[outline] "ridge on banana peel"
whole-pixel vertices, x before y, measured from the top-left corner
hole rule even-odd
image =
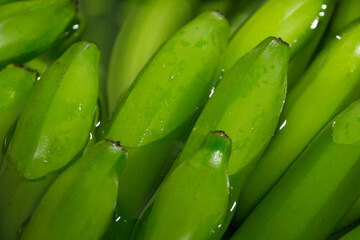
[[[140,230],[139,234],[135,229],[132,239],[209,239],[218,225],[222,223],[226,215],[229,201],[229,181],[227,171],[227,165],[231,150],[231,140],[223,131],[213,131],[207,135],[206,139],[201,147],[192,155],[181,163],[167,177],[160,186],[155,199],[151,207],[146,210],[143,218],[138,221],[137,226]]]
[[[24,229],[21,238],[23,240],[56,239],[60,240],[67,239],[77,240],[90,239],[96,240],[100,238],[111,220],[116,202],[118,186],[118,179],[124,167],[127,156],[126,150],[120,146],[120,142],[115,142],[107,140],[103,140],[91,147],[88,152],[62,173],[57,178],[43,197],[30,220]]]
[[[230,135],[233,141],[231,154],[228,167],[231,188],[231,192],[226,214],[224,221],[217,228],[213,229],[213,233],[209,239],[220,239],[226,230],[231,220],[237,205],[237,200],[243,185],[275,131],[285,98],[286,88],[286,77],[289,58],[289,46],[280,39],[271,37],[266,39],[236,63],[218,84],[212,96],[201,113],[182,151],[172,167],[171,172],[185,160],[197,152],[205,140],[208,132],[212,129],[222,129]],[[244,146],[244,142],[252,143]]]
[[[297,239],[317,240],[324,239],[330,235],[333,228],[354,202],[360,193],[360,99],[347,108],[331,121],[327,125],[314,139],[270,192],[259,204],[231,238],[232,240],[241,239],[276,239],[280,240]]]
[[[318,55],[296,86],[289,93],[280,121],[278,130],[275,134],[261,159],[245,185],[244,189],[240,197],[239,202],[240,207],[236,212],[233,225],[238,226],[278,181],[288,168],[325,124],[345,108],[346,106],[360,97],[360,55],[357,53],[360,46],[360,21],[351,25],[341,36],[341,39],[334,38]],[[293,144],[293,138],[296,138],[296,144]],[[305,119],[304,116],[310,116]]]
[[[180,28],[188,22],[194,17],[196,8],[198,4],[199,0],[131,0],[126,4],[129,4],[127,13],[123,24],[116,38],[112,53],[109,70],[107,85],[107,93],[109,108],[109,114],[112,115],[118,104],[122,95],[126,94],[131,85],[134,81],[141,70],[161,45],[167,40]]]
[[[19,116],[22,109],[30,95],[33,89],[36,79],[38,75],[35,71],[28,69],[25,67],[11,64],[0,70],[0,167],[1,169],[3,154],[3,142],[5,138],[8,131],[11,127],[16,121]]]
[[[88,140],[93,121],[97,101],[98,85],[98,66],[100,55],[98,47],[94,43],[80,42],[73,45],[53,64],[48,69],[36,86],[21,114],[11,141],[6,153],[0,175],[0,239],[15,239],[19,228],[31,215],[46,190],[59,173],[73,160],[81,154]]]
[[[112,225],[121,225],[128,230],[123,230],[121,226],[110,227],[127,239],[124,235],[126,231],[130,231],[138,215],[169,169],[176,155],[181,148],[197,117],[207,100],[212,88],[218,79],[222,59],[227,45],[229,33],[229,25],[223,16],[216,12],[206,12],[196,18],[181,29],[161,47],[138,76],[120,103],[105,134],[105,138],[122,139],[122,144],[129,150],[129,157],[123,173],[119,181],[119,191],[117,207],[117,216]],[[116,223],[116,218],[122,219]]]
[[[73,0],[49,0],[45,1],[18,1],[6,4],[0,5],[0,23],[1,27],[0,40],[0,67],[4,66],[10,63],[23,63],[31,59],[44,51],[64,32],[75,16],[76,12],[76,6]]]
[[[288,88],[292,87],[293,83],[298,80],[306,68],[313,54],[330,19],[336,0],[268,0],[256,11],[251,16],[239,29],[232,37],[228,47],[224,65],[225,72],[231,68],[237,60],[257,45],[261,41],[269,36],[281,37],[286,42],[290,44],[290,59],[291,63],[289,69]]]

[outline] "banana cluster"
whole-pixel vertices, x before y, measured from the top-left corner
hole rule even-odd
[[[100,240],[124,239],[133,240],[221,240],[279,240],[360,239],[360,82],[360,0],[174,0],[0,0],[0,240]]]

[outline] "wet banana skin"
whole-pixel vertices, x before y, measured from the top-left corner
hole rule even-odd
[[[143,70],[122,100],[115,114],[107,131],[106,138],[117,139],[123,139],[122,144],[129,150],[129,157],[119,183],[118,216],[120,225],[138,217],[146,202],[158,186],[171,165],[174,158],[183,145],[185,136],[190,132],[196,118],[206,102],[213,86],[218,79],[221,64],[229,36],[229,25],[223,16],[216,12],[206,12],[196,18],[180,30],[162,46]],[[138,191],[133,191],[135,186]]]
[[[106,229],[113,215],[114,207],[116,203],[118,186],[118,179],[125,165],[127,154],[126,150],[120,146],[120,142],[115,142],[108,140],[103,140],[91,147],[86,154],[72,165],[59,176],[46,193],[39,204],[29,222],[26,226],[21,237],[22,240],[39,239],[48,239],[55,240],[72,239],[76,240],[91,239],[95,240],[99,239]]]
[[[38,75],[35,71],[30,70],[18,65],[9,65],[4,68],[0,70],[0,168],[2,164],[3,152],[3,142],[6,135],[11,127],[19,117],[20,113],[28,99],[33,89],[36,79]]]
[[[231,150],[231,140],[224,132],[218,131],[210,133],[199,150],[190,157],[182,162],[166,179],[161,185],[154,203],[146,216],[142,219],[143,223],[138,237],[132,237],[132,239],[142,239],[146,240],[157,239],[210,239],[213,231],[223,220],[226,214],[229,201],[229,181],[227,171],[227,165]]]
[[[360,194],[360,147],[360,100],[351,105],[330,122],[326,126],[314,139],[281,179],[255,209],[240,227],[231,239],[277,239],[281,240],[294,239],[326,239],[331,233],[333,228],[354,202]]]
[[[75,16],[76,12],[76,6],[73,0],[49,0],[47,1],[21,1],[0,5],[0,23],[1,27],[0,40],[0,67],[10,63],[23,63],[35,57],[40,53],[46,50],[65,30]]]
[[[198,5],[199,0],[174,0],[170,1],[164,0],[134,0],[128,2],[128,11],[121,29],[118,34],[113,48],[109,70],[107,86],[107,92],[109,107],[109,113],[113,114],[119,101],[120,96],[124,94],[129,88],[143,67],[163,43],[167,40],[179,29],[193,18]]]
[[[360,22],[356,22],[350,26],[344,33],[339,35],[340,39],[335,38],[322,50],[295,87],[289,93],[280,121],[278,130],[275,134],[269,146],[265,152],[245,186],[241,197],[238,203],[243,207],[238,209],[235,218],[238,225],[244,219],[266,194],[276,183],[292,163],[305,148],[322,127],[348,105],[360,97],[359,91],[360,83],[360,58],[358,52],[360,45]],[[297,144],[291,144],[295,136]],[[305,118],[303,116],[312,116]]]
[[[97,100],[98,86],[98,71],[100,52],[95,44],[87,42],[80,42],[71,46],[46,72],[36,86],[21,114],[11,141],[6,153],[3,166],[0,173],[0,239],[14,239],[19,228],[30,216],[46,190],[61,170],[81,154],[89,138],[89,133],[92,127]]]

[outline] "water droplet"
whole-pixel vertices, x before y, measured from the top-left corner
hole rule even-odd
[[[319,18],[317,17],[312,23],[310,27],[312,29],[316,29],[317,27],[319,22]]]
[[[96,125],[96,127],[99,127],[101,122],[99,120]]]
[[[320,16],[322,17],[325,16],[325,12],[320,12],[319,15]]]
[[[75,24],[75,26],[74,24],[72,28],[75,30],[79,28],[79,24]]]
[[[214,93],[215,89],[215,88],[214,86],[211,90],[211,92],[209,96],[210,99]]]
[[[326,4],[322,4],[321,8],[324,10],[328,7],[327,6]]]
[[[336,34],[336,39],[341,40],[341,36],[337,35]]]

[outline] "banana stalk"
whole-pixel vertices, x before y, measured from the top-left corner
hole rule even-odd
[[[360,22],[358,22],[341,35],[341,40],[335,39],[323,49],[311,65],[300,81],[290,92],[282,115],[280,121],[279,128],[257,166],[247,182],[241,195],[239,202],[239,207],[235,217],[235,224],[238,226],[240,222],[244,220],[251,211],[272,188],[293,162],[325,124],[349,104],[360,97],[360,56],[358,53],[360,46]],[[296,138],[296,144],[293,143]]]
[[[119,97],[125,93],[134,81],[140,71],[160,46],[181,27],[191,20],[195,12],[198,0],[174,0],[170,1],[166,0],[134,0],[129,2],[130,6],[126,18],[116,39],[111,58],[108,77],[107,90],[109,109],[110,116],[117,107],[119,101]]]
[[[315,240],[324,239],[329,236],[333,228],[354,202],[360,194],[360,107],[360,101],[357,101],[341,113],[320,132],[266,197],[260,203],[235,233],[231,239],[250,239],[254,240],[263,239],[276,239],[280,240],[299,239]]]
[[[231,139],[223,132],[216,131],[209,134],[200,149],[180,164],[174,170],[161,185],[158,192],[154,203],[144,218],[137,224],[142,225],[139,233],[137,237],[133,236],[132,239],[206,239],[210,239],[213,232],[224,219],[227,211],[229,200],[229,182],[227,170],[227,165],[231,150]]]
[[[200,111],[207,100],[211,90],[217,80],[229,35],[229,25],[222,15],[215,12],[208,12],[199,16],[179,31],[165,43],[143,70],[122,100],[112,120],[106,134],[106,138],[115,139],[122,139],[122,144],[128,149],[129,157],[123,173],[119,181],[118,210],[117,225],[130,225],[124,229],[131,229],[130,220],[133,225],[140,212],[169,169],[175,156],[182,146]],[[121,230],[121,226],[115,228]]]
[[[12,62],[23,63],[33,58],[47,49],[65,30],[69,25],[75,16],[76,12],[76,6],[72,0],[49,0],[47,1],[22,1],[5,4],[0,6],[0,23],[1,27],[0,38],[0,67],[4,66]]]
[[[22,109],[30,95],[33,89],[37,76],[36,72],[20,66],[14,65],[9,65],[0,71],[0,142],[0,167],[2,163],[3,153],[3,142],[8,131],[18,118]]]
[[[80,42],[71,46],[46,72],[36,87],[27,104],[23,110],[8,148],[0,175],[0,239],[14,239],[19,228],[31,215],[38,202],[48,187],[62,169],[81,153],[87,142],[92,125],[97,100],[98,84],[98,65],[100,56],[98,47],[94,43]]]
[[[259,8],[245,23],[236,33],[230,41],[225,60],[225,72],[231,68],[235,64],[238,59],[248,52],[264,39],[269,36],[281,37],[286,42],[290,45],[290,60],[295,62],[298,54],[307,49],[309,44],[315,39],[320,40],[317,36],[322,34],[331,16],[336,0],[290,0],[286,1],[280,0],[269,0]],[[298,61],[309,61],[312,57],[304,58],[300,55]],[[287,85],[291,86],[296,79],[290,78]],[[310,55],[316,50],[314,46]],[[307,66],[307,62],[301,64]]]
[[[73,239],[74,240],[91,239],[96,240],[100,238],[111,220],[116,202],[119,176],[124,168],[127,152],[120,146],[120,142],[115,142],[104,140],[95,145],[80,159],[61,174],[51,186],[40,202],[29,222],[24,229],[21,239],[26,240],[50,239],[53,240]]]

